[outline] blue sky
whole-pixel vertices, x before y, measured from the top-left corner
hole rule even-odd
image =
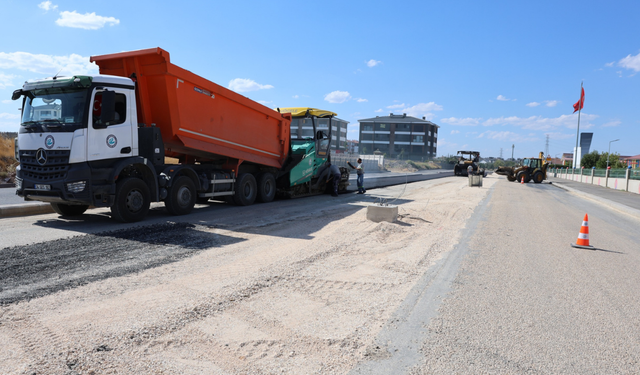
[[[611,151],[624,155],[640,155],[640,1],[398,1],[394,2],[356,1],[119,1],[54,1],[0,0],[0,36],[0,131],[17,131],[19,124],[18,102],[10,101],[11,93],[26,80],[50,76],[97,73],[97,68],[89,62],[89,56],[161,46],[170,53],[175,64],[270,107],[310,106],[330,110],[349,122],[348,139],[357,139],[358,119],[401,113],[428,119],[439,125],[438,155],[454,154],[459,149],[478,149],[483,156],[510,156],[513,144],[515,157],[533,156],[545,149],[548,134],[550,156],[572,151],[576,140],[577,115],[572,106],[579,98],[581,81],[586,91],[579,131],[594,132],[591,150],[607,151],[611,140]]]

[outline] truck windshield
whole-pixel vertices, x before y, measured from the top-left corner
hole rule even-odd
[[[34,90],[29,93],[26,98],[23,111],[20,132],[50,132],[61,131],[68,132],[86,126],[83,121],[86,106],[87,96],[87,89],[80,89],[55,88],[51,89]]]

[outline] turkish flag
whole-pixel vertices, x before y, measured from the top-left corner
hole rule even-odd
[[[581,110],[583,108],[584,104],[585,97],[584,88],[582,88],[581,91],[581,95],[580,100],[573,105],[574,109],[574,113],[577,111]]]

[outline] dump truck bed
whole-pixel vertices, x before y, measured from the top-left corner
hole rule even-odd
[[[138,120],[148,126],[154,125],[160,128],[167,155],[175,157],[187,156],[197,161],[218,160],[228,158],[281,168],[288,154],[291,115],[279,113],[215,83],[190,72],[171,63],[169,53],[159,48],[90,57],[98,65],[102,74],[128,77],[136,81]]]

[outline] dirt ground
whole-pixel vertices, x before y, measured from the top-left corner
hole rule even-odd
[[[451,177],[368,191],[371,195],[384,198],[399,206],[399,221],[376,223],[366,220],[366,207],[373,199],[353,194],[343,195],[326,205],[326,196],[238,208],[232,216],[194,222],[189,235],[209,239],[212,243],[171,262],[152,266],[137,272],[96,279],[34,298],[0,306],[0,367],[5,374],[346,374],[358,363],[371,357],[375,337],[422,274],[457,243],[473,210],[500,176],[486,178],[484,188],[468,187],[467,179]],[[176,244],[154,243],[165,251]]]

